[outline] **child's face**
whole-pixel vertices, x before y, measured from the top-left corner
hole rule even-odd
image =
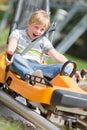
[[[29,26],[28,33],[31,39],[33,40],[41,36],[46,30],[46,28],[42,25],[40,25],[36,23],[31,23],[33,24],[29,24]]]

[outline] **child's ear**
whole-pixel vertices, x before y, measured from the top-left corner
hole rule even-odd
[[[30,22],[28,22],[28,25],[30,25]]]
[[[28,23],[29,26],[31,24],[29,20]]]

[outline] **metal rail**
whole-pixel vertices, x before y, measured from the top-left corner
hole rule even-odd
[[[9,108],[13,111],[20,115],[25,119],[31,122],[43,130],[62,130],[56,126],[41,116],[37,113],[33,111],[24,105],[17,101],[9,95],[4,92],[5,91],[0,90],[0,101],[2,102]]]

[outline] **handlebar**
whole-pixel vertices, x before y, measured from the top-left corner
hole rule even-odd
[[[81,73],[81,77],[82,77],[87,74],[87,69],[82,69],[80,75]]]
[[[7,57],[9,61],[10,61],[13,55],[13,53],[14,52],[11,51],[7,52]]]
[[[13,53],[14,52],[10,51],[8,52],[7,53],[7,57],[10,62],[13,55]],[[9,68],[9,64],[7,67],[6,65],[6,72],[8,72]]]
[[[73,69],[69,76],[72,77],[74,74],[76,70],[77,66],[75,62],[74,61],[70,61],[70,60],[66,62],[65,62],[63,66],[62,67],[60,74],[60,75],[64,75],[64,70],[66,66],[70,63],[73,65]]]

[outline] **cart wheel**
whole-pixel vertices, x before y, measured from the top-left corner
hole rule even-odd
[[[73,122],[72,120],[66,119],[68,120],[65,120],[64,124],[67,129],[68,130],[77,130],[77,126],[76,122]]]
[[[29,104],[29,100],[26,100],[27,106],[28,107],[33,110],[36,110],[36,107],[30,103]]]
[[[45,114],[41,112],[40,111],[40,115],[47,119],[47,114]]]
[[[0,84],[0,89],[3,90],[4,88],[3,84],[4,85],[5,84],[1,83]]]
[[[61,70],[60,75],[64,75],[64,70],[66,66],[70,63],[73,65],[73,69],[69,76],[72,77],[74,74],[76,70],[77,66],[75,62],[73,61],[68,61],[66,62],[65,62]]]

